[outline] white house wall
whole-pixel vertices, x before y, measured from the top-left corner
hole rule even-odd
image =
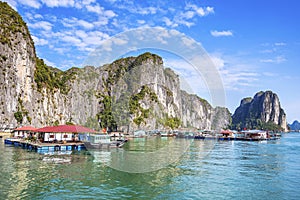
[[[44,137],[44,141],[50,142],[55,140],[60,141],[72,141],[72,137],[73,133],[45,133]],[[52,135],[55,136],[51,138],[50,136]],[[68,137],[64,138],[64,136],[65,135]]]

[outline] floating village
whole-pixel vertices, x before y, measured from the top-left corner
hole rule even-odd
[[[281,137],[280,133],[263,130],[244,130],[240,131],[228,130],[215,131],[207,130],[199,130],[195,131],[183,130],[152,130],[150,131],[138,130],[131,133],[115,132],[108,132],[104,128],[100,133],[92,129],[78,125],[60,125],[58,126],[48,126],[41,128],[37,128],[30,126],[23,126],[16,128],[8,128],[1,130],[2,133],[0,137],[4,139],[4,144],[23,148],[28,150],[35,151],[41,154],[45,154],[57,152],[68,152],[92,149],[100,149],[121,148],[127,142],[135,138],[160,137],[172,137],[176,139],[213,140],[227,140],[254,141],[275,140]]]

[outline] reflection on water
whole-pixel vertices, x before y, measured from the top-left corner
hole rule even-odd
[[[42,155],[19,148],[5,146],[1,140],[0,147],[0,199],[115,199],[267,199],[300,199],[298,188],[300,177],[300,159],[299,155],[300,133],[284,135],[280,141],[269,141],[265,143],[240,141],[222,141],[218,142],[197,140],[189,142],[187,151],[183,151],[179,159],[156,171],[144,173],[129,173],[111,168],[107,163],[113,163],[117,157],[125,160],[124,162],[129,163],[131,153],[137,152],[141,153],[147,151],[154,153],[164,149],[170,155],[175,148],[166,148],[170,143],[180,145],[186,141],[177,142],[167,139],[160,141],[156,139],[131,141],[122,149],[115,149],[111,151],[102,152],[97,155],[87,151],[79,152],[73,152],[69,155]],[[146,158],[150,161],[145,162],[143,166],[163,158],[159,156],[151,160],[152,156]]]

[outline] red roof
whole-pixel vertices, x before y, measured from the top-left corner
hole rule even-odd
[[[14,129],[14,131],[32,131],[36,130],[36,128],[31,126],[25,126],[21,127]]]
[[[35,132],[39,132],[58,133],[93,133],[97,132],[93,130],[86,127],[81,126],[77,125],[61,125],[59,126],[49,126],[41,128],[35,130]]]
[[[231,134],[233,132],[229,130],[223,130],[222,129],[221,134]]]

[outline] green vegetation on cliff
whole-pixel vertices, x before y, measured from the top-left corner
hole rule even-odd
[[[70,88],[69,89],[68,81],[75,79],[75,76],[79,70],[78,68],[72,68],[66,71],[62,71],[56,68],[53,68],[46,65],[42,59],[37,58],[36,61],[36,69],[34,75],[34,79],[37,85],[38,91],[40,91],[44,87],[52,91],[55,89],[60,89],[61,93],[66,94],[68,93]]]
[[[28,123],[31,124],[31,120],[32,120],[27,109],[26,110],[23,104],[23,101],[20,96],[18,99],[17,113],[16,111],[14,114],[14,116],[16,120],[19,124],[22,124],[23,122],[24,117],[26,117]]]
[[[0,2],[0,42],[3,44],[7,44],[10,46],[12,45],[12,41],[17,38],[13,38],[11,37],[16,35],[16,33],[21,33],[26,40],[30,41],[32,46],[34,46],[27,26],[20,15],[5,2]]]
[[[100,98],[99,104],[102,105],[101,113],[100,111],[97,115],[98,122],[100,123],[101,128],[107,128],[110,130],[114,130],[117,128],[117,124],[114,118],[112,110],[112,97],[108,95],[104,95],[101,93],[99,93],[98,96],[99,100]]]
[[[150,60],[155,64],[162,64],[162,58],[159,56],[155,54],[153,54],[149,52],[144,52],[146,53],[142,54],[135,59],[134,65],[140,65],[149,60]]]
[[[181,120],[179,118],[175,117],[166,117],[164,120],[164,126],[167,127],[171,128],[173,130],[174,128],[178,128],[181,124]]]
[[[254,118],[251,119],[247,119],[245,123],[240,122],[242,123],[233,124],[229,127],[232,129],[241,130],[245,129],[243,128],[250,129],[265,130],[280,131],[284,131],[284,130],[281,126],[276,124],[272,122],[267,122],[267,123],[262,121],[262,120]]]
[[[130,114],[136,115],[135,116],[134,120],[133,118],[134,123],[138,125],[139,126],[142,124],[140,123],[145,123],[145,119],[147,119],[148,118],[150,113],[150,108],[146,109],[141,106],[140,101],[146,98],[147,97],[149,98],[151,102],[158,102],[158,98],[156,94],[147,86],[143,85],[140,91],[140,92],[130,97],[129,106]]]

